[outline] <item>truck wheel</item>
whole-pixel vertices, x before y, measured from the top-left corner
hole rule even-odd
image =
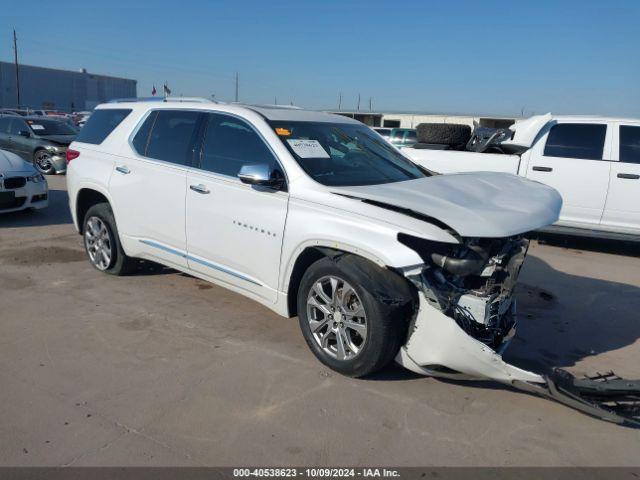
[[[471,136],[471,127],[467,125],[457,124],[431,123],[421,123],[416,128],[417,142],[427,144],[438,144],[454,146],[464,146],[469,140]]]
[[[376,283],[383,275],[395,275],[359,257],[349,255],[351,261],[340,265],[333,258],[323,258],[311,265],[303,276],[298,293],[297,301],[299,321],[304,338],[315,356],[328,367],[345,375],[359,377],[372,373],[384,367],[395,357],[406,335],[410,314],[406,307],[411,304],[411,297],[397,302],[388,302],[373,292],[370,285],[362,285],[363,272],[368,278],[367,283]],[[381,278],[381,287],[389,281]],[[364,262],[369,264],[362,268]]]
[[[83,227],[84,246],[90,262],[95,268],[103,272],[114,275],[125,275],[135,269],[135,261],[125,254],[120,243],[115,221],[111,208],[108,203],[99,203],[89,208],[85,216]]]

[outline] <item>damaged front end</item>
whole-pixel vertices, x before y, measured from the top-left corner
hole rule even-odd
[[[520,236],[496,239],[486,238],[462,239],[460,245],[444,244],[399,233],[398,240],[418,253],[426,264],[419,268],[402,272],[418,289],[419,308],[410,326],[407,341],[395,358],[398,363],[415,372],[426,375],[452,379],[494,380],[528,392],[552,399],[596,417],[619,424],[640,425],[640,382],[619,379],[612,375],[580,379],[561,369],[553,369],[550,373],[541,374],[525,370],[504,361],[502,355],[516,329],[516,302],[513,294],[515,285],[528,248],[528,240]]]

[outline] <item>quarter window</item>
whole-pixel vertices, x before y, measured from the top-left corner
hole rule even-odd
[[[192,111],[158,110],[148,141],[145,156],[156,159],[181,165],[189,165],[191,161],[201,113]]]
[[[606,131],[606,125],[600,124],[579,124],[561,123],[553,126],[548,135],[544,151],[544,156],[582,159],[593,160],[602,160]]]
[[[620,126],[620,130],[619,135],[620,139],[619,158],[621,162],[640,164],[640,126]]]
[[[237,176],[242,166],[252,164],[267,164],[273,169],[278,168],[277,161],[262,139],[247,123],[234,117],[221,114],[210,114],[203,145],[200,168],[216,173],[229,176]]]
[[[101,109],[95,110],[77,136],[76,141],[91,144],[101,144],[106,138],[127,116],[133,110],[129,109],[112,109]]]
[[[134,137],[132,141],[135,150],[142,156],[146,156],[146,151],[151,130],[156,118],[157,111],[153,111],[146,119]]]

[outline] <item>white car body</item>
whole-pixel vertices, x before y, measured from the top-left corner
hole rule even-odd
[[[127,109],[131,112],[98,144],[82,143],[82,134],[68,151],[78,157],[70,162],[67,174],[70,208],[76,228],[85,235],[85,243],[94,245],[87,209],[93,204],[110,205],[121,246],[126,256],[152,260],[228,288],[257,301],[288,318],[296,314],[291,292],[297,292],[298,268],[309,251],[318,252],[337,263],[345,255],[394,277],[414,293],[416,300],[406,342],[397,352],[396,361],[415,372],[442,377],[492,379],[548,396],[548,378],[503,362],[501,355],[508,341],[495,348],[473,336],[442,309],[437,285],[446,285],[441,273],[468,262],[467,251],[486,242],[499,246],[498,254],[481,259],[483,269],[478,278],[490,279],[499,270],[507,277],[499,293],[488,298],[479,293],[454,294],[455,307],[481,323],[514,311],[513,287],[528,246],[520,234],[556,222],[562,203],[556,190],[518,176],[499,173],[440,175],[375,185],[334,187],[317,182],[306,172],[279,135],[290,135],[286,129],[274,128],[274,121],[309,122],[367,128],[347,117],[295,109],[185,101],[115,103],[98,106],[90,123],[105,109]],[[286,178],[286,188],[271,189],[248,183],[242,170],[238,177],[141,156],[133,145],[138,132],[155,113],[150,132],[164,110],[205,113],[235,121],[241,120],[271,150]],[[462,257],[442,257],[424,247],[466,249]],[[374,294],[391,305],[398,300],[387,290]],[[203,155],[194,151],[192,158],[200,166]],[[145,149],[155,137],[148,132]]]
[[[570,233],[612,235],[640,235],[640,163],[623,162],[620,157],[621,148],[620,139],[621,127],[632,127],[640,130],[640,120],[599,117],[567,116],[554,116],[547,114],[517,122],[509,128],[514,132],[512,138],[501,144],[508,148],[518,147],[526,150],[520,154],[479,153],[467,151],[437,150],[407,148],[402,152],[416,163],[431,170],[442,173],[489,171],[510,173],[549,185],[559,191],[563,199],[563,205],[560,216],[553,229]],[[570,158],[544,155],[550,130],[555,126],[564,124],[581,125],[606,125],[606,131],[601,159]],[[635,147],[640,153],[640,144]]]
[[[30,163],[26,162],[16,155],[8,151],[0,150],[0,213],[14,212],[26,209],[42,209],[48,207],[48,186],[45,178]]]

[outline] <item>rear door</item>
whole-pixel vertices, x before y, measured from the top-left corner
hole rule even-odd
[[[255,128],[243,119],[225,113],[210,113],[208,117],[198,163],[188,174],[186,195],[188,259],[189,268],[229,285],[247,291],[272,302],[276,302],[281,249],[288,205],[288,193],[242,183],[236,176],[243,165],[267,164],[273,169],[281,169],[275,154]]]
[[[621,122],[614,125],[613,146],[613,154],[614,160],[611,164],[609,190],[602,222],[602,226],[633,233],[640,233],[640,123],[626,122]]]
[[[196,111],[162,109],[150,112],[132,139],[133,155],[116,159],[109,187],[113,199],[119,232],[134,252],[159,260],[163,263],[183,268],[187,266],[185,224],[185,193],[187,172],[192,160],[194,147],[203,114]]]
[[[561,194],[563,201],[559,224],[587,228],[599,225],[603,213],[607,195],[611,165],[610,158],[611,133],[606,122],[572,122],[558,121],[546,126],[542,136],[532,149],[527,167],[526,177],[554,187]]]

